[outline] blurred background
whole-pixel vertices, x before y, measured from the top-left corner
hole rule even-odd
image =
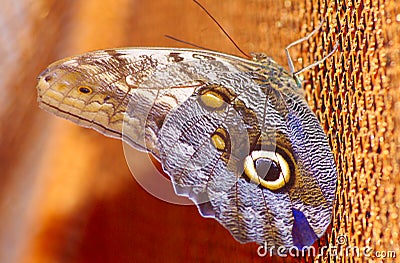
[[[241,55],[205,13],[190,0],[162,0],[150,1],[128,0],[74,0],[68,1],[46,0],[0,0],[0,262],[189,262],[289,262],[287,258],[264,259],[257,256],[257,244],[242,245],[235,241],[228,232],[214,220],[202,218],[195,207],[173,205],[157,199],[141,188],[131,174],[125,161],[121,141],[107,138],[89,129],[85,129],[40,110],[36,101],[36,78],[50,63],[62,58],[97,49],[131,46],[189,47],[181,43],[165,38],[166,34],[208,48],[236,55]],[[333,245],[338,234],[346,234],[351,245],[369,245],[400,252],[399,231],[400,176],[398,176],[399,138],[396,128],[399,121],[399,62],[400,11],[395,1],[382,4],[369,1],[308,1],[240,0],[230,1],[202,0],[201,2],[245,52],[263,52],[272,57],[280,64],[286,66],[285,46],[312,31],[326,14],[330,28],[323,27],[314,39],[290,50],[297,69],[316,60],[332,48],[332,43],[339,41],[339,52],[332,59],[306,73],[305,89],[307,98],[326,131],[339,169],[338,195],[334,210],[333,231],[326,234]],[[349,262],[349,257],[292,258],[291,262]],[[138,154],[137,164],[141,165],[143,156]]]

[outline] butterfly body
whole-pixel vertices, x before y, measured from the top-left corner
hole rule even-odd
[[[187,196],[196,203],[202,215],[215,218],[240,242],[256,242],[285,247],[310,245],[324,233],[330,222],[337,177],[333,157],[324,133],[315,115],[307,105],[302,91],[291,74],[268,57],[257,56],[255,60],[248,60],[216,52],[189,49],[157,48],[125,48],[91,52],[54,63],[38,77],[38,98],[40,106],[46,110],[112,137],[121,138],[135,148],[150,152],[161,162],[164,170],[170,177],[177,194]]]

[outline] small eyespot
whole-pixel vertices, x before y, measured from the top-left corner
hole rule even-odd
[[[51,81],[52,80],[52,76],[51,75],[47,75],[49,76],[46,76],[44,80],[47,82]]]
[[[92,93],[92,89],[86,86],[80,86],[79,88],[78,86],[78,91],[81,93],[85,94],[89,94]]]
[[[218,128],[211,136],[211,142],[214,147],[218,150],[221,151],[225,151],[227,147],[228,139],[229,141],[229,136],[226,130],[222,128]]]

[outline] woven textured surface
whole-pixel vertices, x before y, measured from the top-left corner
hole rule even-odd
[[[315,37],[290,50],[298,69],[324,57],[338,41],[338,51],[324,63],[304,73],[306,95],[328,135],[339,171],[338,194],[334,212],[332,228],[319,242],[321,247],[329,243],[343,249],[350,246],[362,249],[368,246],[375,251],[396,251],[396,260],[349,255],[335,256],[333,252],[314,257],[265,259],[257,256],[257,244],[240,245],[215,221],[202,218],[195,208],[170,205],[149,195],[134,181],[125,163],[120,142],[106,138],[92,131],[78,127],[40,111],[36,103],[36,76],[51,62],[66,56],[101,48],[123,46],[185,46],[164,38],[168,34],[222,52],[239,54],[204,13],[190,1],[147,1],[111,0],[102,1],[90,0],[69,2],[52,0],[22,1],[1,0],[0,27],[0,90],[0,158],[1,181],[0,188],[0,262],[185,262],[189,261],[226,262],[400,262],[399,212],[400,196],[399,156],[400,90],[400,10],[395,1],[264,1],[260,0],[216,1],[211,0],[202,2],[245,51],[265,52],[282,65],[286,65],[284,46],[311,32],[325,17],[327,22]]]
[[[309,1],[303,7],[306,24],[318,23],[318,13],[325,14],[330,28],[329,33],[325,33],[303,49],[312,54],[318,54],[320,58],[338,41],[339,49],[332,60],[327,60],[323,67],[315,67],[309,74],[310,84],[306,86],[308,99],[313,105],[322,124],[327,132],[335,157],[339,173],[339,180],[332,232],[329,236],[332,244],[337,247],[327,258],[319,258],[316,262],[351,262],[366,262],[393,261],[394,251],[398,261],[400,248],[399,225],[400,184],[398,167],[399,155],[397,149],[399,132],[396,128],[396,103],[398,103],[399,82],[397,77],[399,72],[399,46],[398,37],[399,23],[396,19],[395,3],[382,1],[359,1],[347,2],[341,1],[325,3],[324,1]],[[333,252],[344,254],[336,257]],[[363,256],[364,250],[370,256]]]

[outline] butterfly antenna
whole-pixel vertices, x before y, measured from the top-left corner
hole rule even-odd
[[[231,42],[238,50],[240,52],[245,56],[250,59],[252,58],[252,57],[244,52],[236,43],[224,29],[214,17],[208,11],[205,7],[201,5],[198,1],[194,0],[193,0],[207,15],[211,18],[222,31],[228,38]]]
[[[213,50],[196,44],[182,40],[169,35],[164,35],[165,37],[181,43],[182,43],[198,48],[211,51],[218,52],[215,50]]]

